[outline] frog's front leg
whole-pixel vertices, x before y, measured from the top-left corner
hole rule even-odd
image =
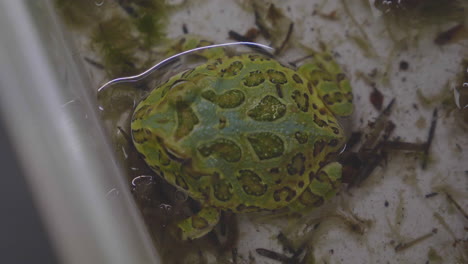
[[[337,162],[333,162],[328,164],[323,167],[313,176],[309,185],[299,197],[294,202],[289,205],[289,208],[293,211],[300,212],[308,208],[318,207],[322,205],[325,201],[335,196],[339,189],[341,184],[342,169],[342,165]]]
[[[298,72],[307,79],[309,80],[326,106],[336,115],[341,116],[348,116],[352,114],[353,110],[353,104],[352,102],[353,98],[352,91],[349,80],[348,80],[338,64],[334,61],[332,56],[328,53],[317,53],[312,56],[312,59],[299,67]]]
[[[210,232],[218,222],[220,217],[220,212],[218,209],[211,207],[204,207],[196,214],[190,217],[185,219],[178,223],[178,228],[180,229],[182,238],[183,240],[200,238]]]

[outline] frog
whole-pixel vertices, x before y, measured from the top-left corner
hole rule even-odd
[[[345,146],[346,136],[338,118],[351,116],[353,109],[353,97],[350,81],[329,52],[315,52],[299,68],[286,65],[272,56],[257,53],[229,54],[222,47],[204,51],[205,62],[178,73],[153,89],[134,109],[130,124],[133,143],[142,158],[155,173],[199,203],[201,208],[198,212],[176,223],[177,234],[185,241],[201,238],[214,229],[219,220],[222,210],[237,213],[286,210],[293,212],[301,212],[318,207],[337,193],[341,184],[342,166],[336,159]],[[188,40],[182,43],[185,50],[196,46],[207,45]]]

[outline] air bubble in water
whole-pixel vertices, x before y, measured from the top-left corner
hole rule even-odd
[[[463,109],[468,108],[468,83],[464,83],[460,90],[457,86],[454,90],[454,100],[456,105],[459,109]]]
[[[135,187],[139,184],[143,183],[147,184],[151,184],[153,181],[153,177],[151,176],[146,175],[142,175],[134,178],[131,183],[133,187]]]
[[[172,206],[168,204],[160,204],[159,208],[166,212],[167,213],[168,213],[172,210]]]
[[[187,200],[188,196],[186,192],[179,190],[177,190],[175,194],[175,198],[180,201],[185,202]]]

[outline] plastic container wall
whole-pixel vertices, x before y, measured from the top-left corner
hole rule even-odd
[[[95,89],[91,89],[79,61],[73,54],[73,42],[68,39],[67,33],[58,22],[50,1],[0,1],[0,31],[2,35],[0,49],[0,106],[1,114],[21,162],[24,171],[61,262],[68,263],[158,263],[158,257],[152,246],[136,207],[115,161],[107,140],[99,124],[97,113],[93,107],[95,98]]]

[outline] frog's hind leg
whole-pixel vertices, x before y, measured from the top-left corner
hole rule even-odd
[[[309,80],[315,91],[317,91],[319,96],[325,104],[335,115],[342,116],[348,116],[352,114],[353,110],[353,106],[352,102],[353,98],[352,91],[349,80],[348,80],[338,64],[333,59],[330,53],[325,52],[323,53],[316,53],[305,63],[299,67],[298,72],[304,77]]]
[[[327,200],[335,196],[340,187],[341,181],[342,169],[342,165],[337,162],[333,162],[326,165],[319,170],[311,180],[310,184],[298,198],[294,202],[289,205],[289,207],[292,211],[299,212],[303,211],[309,208],[319,207]]]
[[[218,209],[211,207],[204,207],[196,214],[190,217],[185,219],[178,223],[178,226],[181,232],[181,235],[183,240],[200,238],[210,232],[218,222],[220,217],[220,212]]]

